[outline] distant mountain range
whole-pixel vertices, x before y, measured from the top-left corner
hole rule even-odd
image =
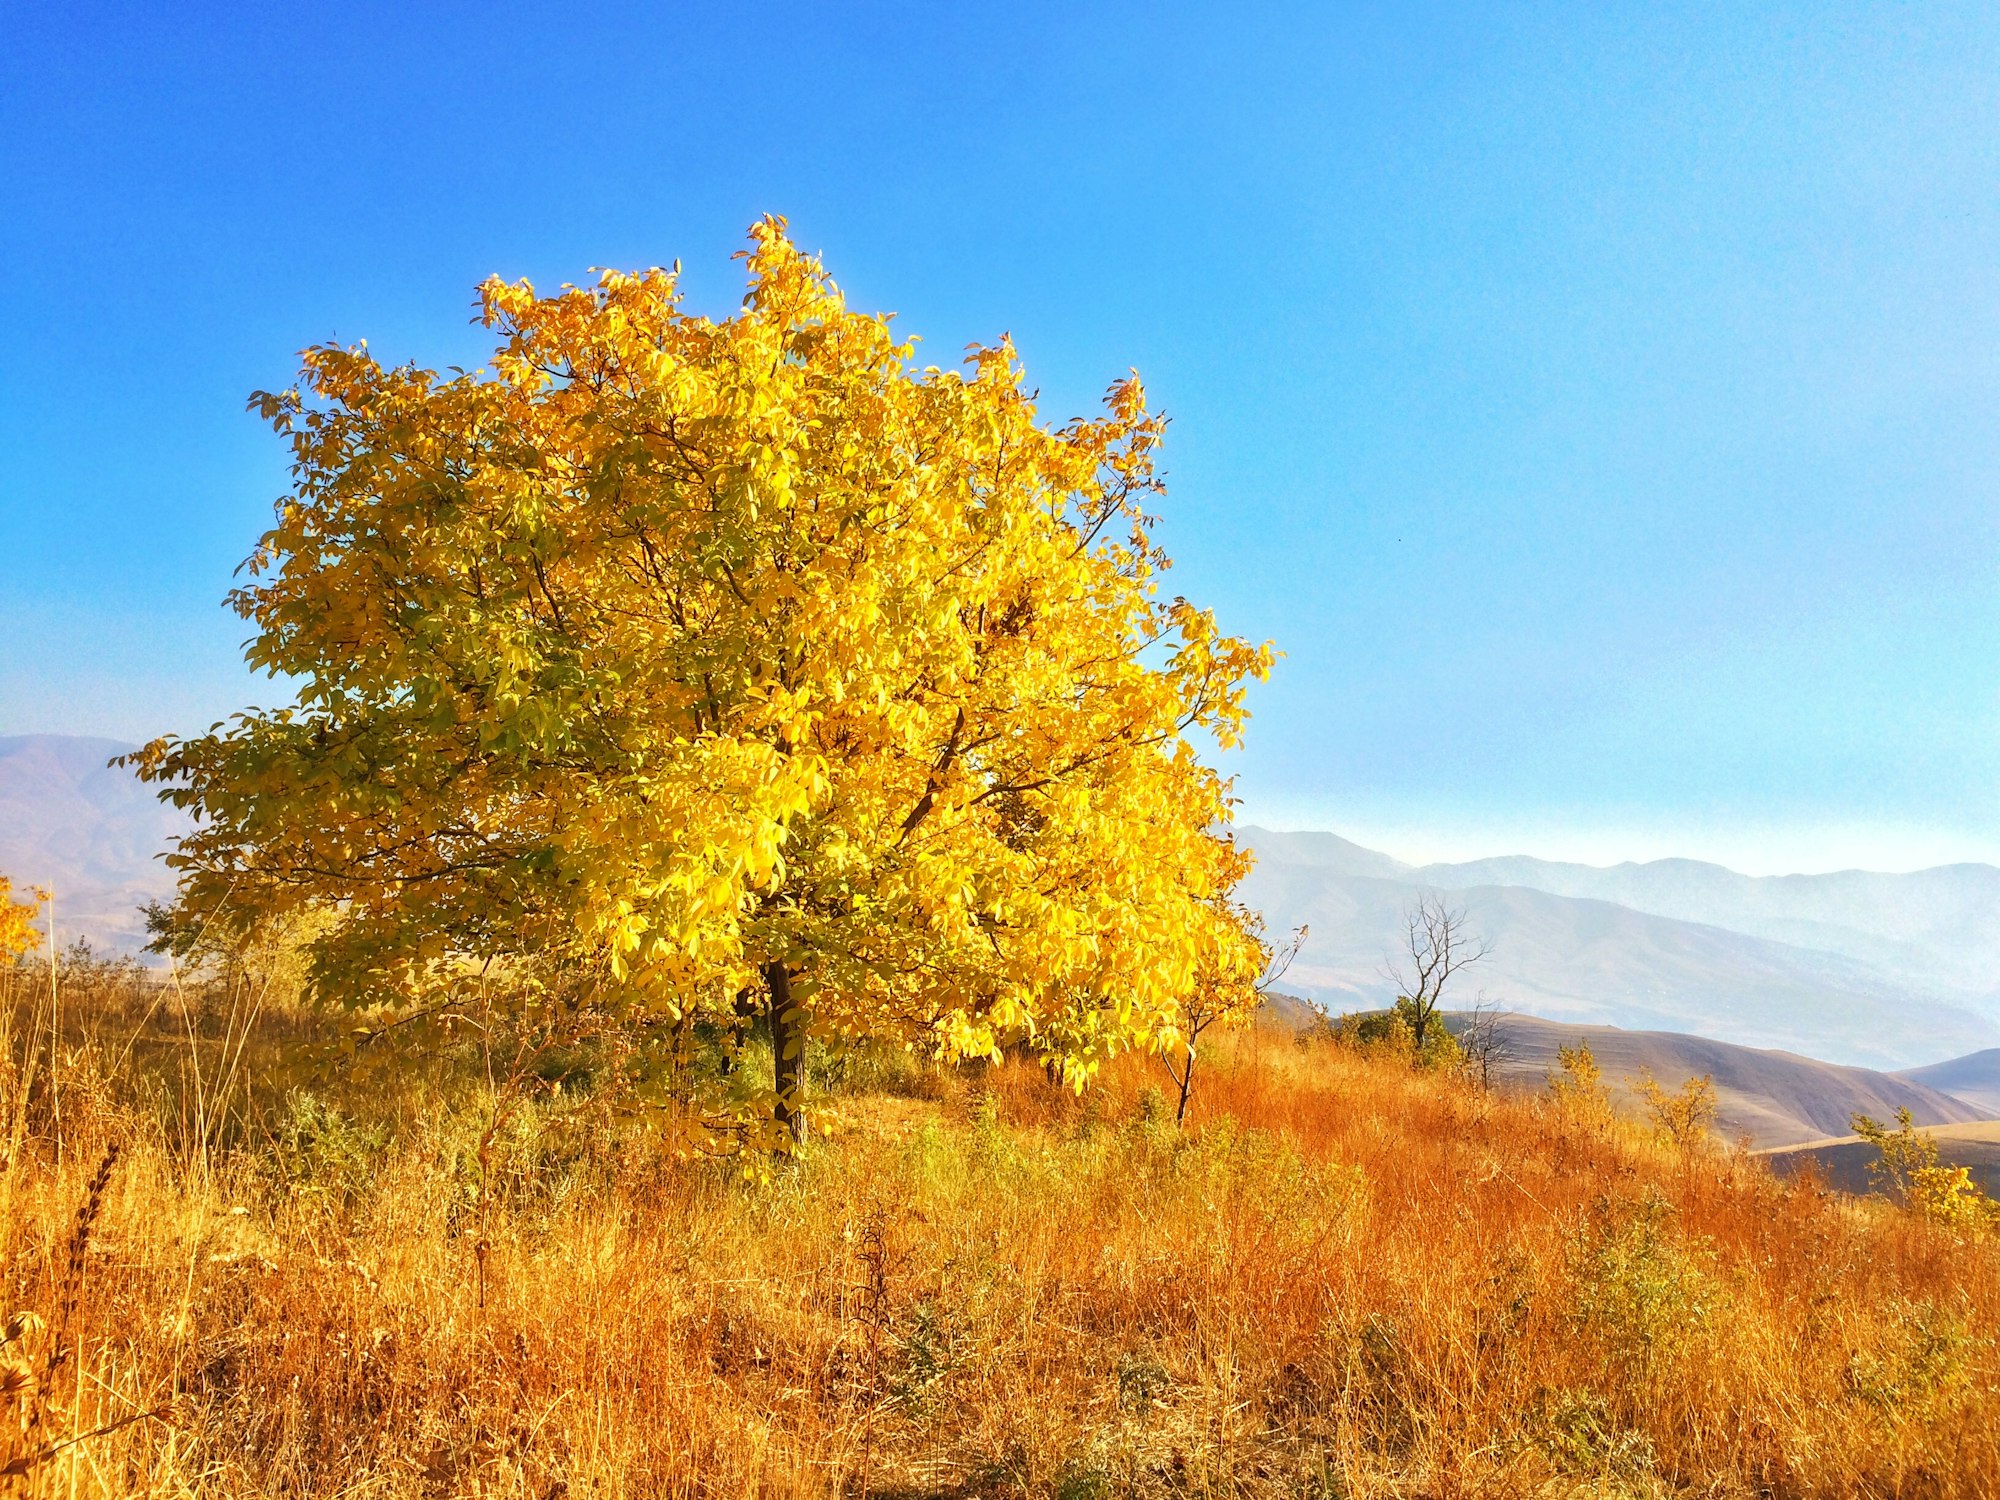
[[[2000,1048],[1994,1048],[1924,1067],[1907,1070],[1901,1075],[1905,1079],[1948,1094],[1977,1108],[1984,1118],[2000,1120]]]
[[[2000,868],[1965,864],[1904,875],[1860,873],[1755,878],[1694,861],[1670,860],[1600,869],[1520,857],[1414,867],[1330,834],[1242,829],[1259,860],[1243,891],[1276,934],[1305,923],[1312,933],[1285,985],[1334,1010],[1390,1004],[1396,990],[1385,974],[1408,905],[1424,890],[1442,894],[1494,948],[1489,960],[1466,973],[1453,1003],[1470,1004],[1480,991],[1499,1006],[1556,1020],[1701,1035],[1755,1048],[1791,1049],[1842,1063],[1893,1070],[2000,1045]]]
[[[173,881],[158,856],[187,822],[126,771],[109,767],[108,762],[133,746],[112,740],[63,736],[0,737],[0,870],[19,886],[39,885],[53,889],[59,942],[85,936],[100,950],[133,952],[146,941],[141,906],[171,893]]]
[[[1259,861],[1243,892],[1277,934],[1304,922],[1312,934],[1285,984],[1333,1011],[1388,1005],[1395,989],[1384,974],[1407,905],[1426,889],[1461,907],[1494,950],[1447,1002],[1469,1005],[1481,991],[1499,1007],[1564,1022],[1697,1035],[1752,1048],[1778,1048],[1889,1072],[1955,1058],[1950,1078],[1912,1080],[2000,1110],[2000,868],[1973,863],[1901,875],[1863,873],[1756,878],[1690,860],[1668,860],[1603,869],[1517,857],[1415,867],[1328,833],[1288,833],[1243,829]],[[110,740],[39,736],[0,737],[0,874],[55,888],[58,935],[128,952],[144,943],[142,904],[169,894],[173,884],[158,855],[186,821],[109,759],[132,747]],[[1991,1063],[1966,1057],[1993,1049]]]

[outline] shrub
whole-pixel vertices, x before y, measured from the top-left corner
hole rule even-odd
[[[1717,1114],[1717,1095],[1709,1075],[1687,1078],[1679,1091],[1669,1094],[1647,1073],[1639,1081],[1638,1090],[1656,1127],[1676,1149],[1684,1154],[1692,1153],[1702,1145]]]
[[[1612,1114],[1609,1090],[1602,1080],[1601,1071],[1586,1041],[1581,1041],[1574,1047],[1558,1044],[1558,1071],[1549,1077],[1549,1098],[1556,1111],[1566,1119],[1593,1127],[1601,1127],[1609,1123]]]
[[[1972,1340],[1963,1318],[1927,1299],[1898,1299],[1890,1304],[1881,1332],[1873,1347],[1860,1350],[1850,1357],[1846,1370],[1849,1388],[1859,1399],[1900,1420],[1915,1416],[1933,1400],[1965,1383]]]
[[[1421,1047],[1417,1042],[1417,1004],[1407,997],[1398,997],[1392,1009],[1345,1015],[1336,1023],[1335,1036],[1348,1045],[1377,1056],[1396,1059],[1418,1068],[1439,1071],[1455,1071],[1462,1065],[1463,1053],[1459,1042],[1441,1023],[1426,1026]]]
[[[1855,1134],[1878,1149],[1878,1159],[1867,1168],[1872,1182],[1918,1217],[1960,1231],[1980,1231],[2000,1227],[2000,1206],[1971,1181],[1969,1168],[1940,1164],[1937,1140],[1915,1128],[1910,1110],[1901,1106],[1897,1111],[1898,1128],[1893,1131],[1863,1113],[1851,1117]]]
[[[1675,1209],[1656,1189],[1649,1189],[1639,1200],[1620,1203],[1601,1198],[1572,1252],[1577,1297],[1574,1317],[1581,1328],[1597,1340],[1610,1367],[1631,1383],[1650,1381],[1681,1357],[1710,1319],[1721,1297],[1721,1287],[1702,1267],[1709,1247],[1685,1241],[1674,1232]]]
[[[387,1146],[389,1133],[383,1128],[362,1125],[316,1093],[295,1089],[289,1096],[272,1136],[272,1148],[281,1181],[294,1195],[323,1198],[343,1204],[362,1191]]]
[[[1923,1218],[1961,1231],[1983,1231],[2000,1226],[2000,1205],[1972,1182],[1967,1166],[1940,1166],[1919,1167],[1913,1174],[1909,1189],[1909,1205]]]

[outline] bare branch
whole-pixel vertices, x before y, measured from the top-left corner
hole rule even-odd
[[[1451,907],[1438,892],[1424,892],[1406,912],[1402,952],[1390,958],[1384,973],[1398,988],[1398,1000],[1408,1002],[1416,1047],[1420,1053],[1448,985],[1461,970],[1484,961],[1493,950],[1483,937],[1468,930],[1465,910]]]

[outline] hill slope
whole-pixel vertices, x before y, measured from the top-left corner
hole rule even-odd
[[[1990,1118],[2000,1118],[2000,1048],[1991,1048],[1928,1066],[1906,1070],[1898,1076],[1913,1082],[1948,1093],[1978,1107]]]
[[[1544,1111],[1325,1041],[1224,1036],[1212,1050],[1182,1130],[1160,1108],[1158,1062],[1132,1053],[1109,1060],[1082,1097],[1025,1057],[944,1066],[888,1046],[807,1103],[826,1124],[795,1171],[697,1159],[590,1087],[531,1092],[495,1132],[481,1040],[448,1034],[423,1056],[328,1070],[315,1098],[269,1089],[301,1047],[331,1052],[348,1018],[326,1013],[252,1014],[244,1073],[293,1128],[245,1134],[245,1169],[220,1178],[154,1124],[216,1105],[184,1063],[193,1015],[79,987],[65,1013],[75,1031],[132,1037],[130,1054],[74,1048],[65,1085],[87,1100],[64,1132],[32,1131],[9,1169],[17,1212],[0,1218],[12,1302],[71,1329],[79,1380],[48,1406],[52,1437],[92,1433],[33,1476],[32,1493],[63,1494],[75,1453],[79,1494],[684,1495],[691,1474],[711,1493],[797,1500],[858,1496],[1051,1497],[1786,1496],[1791,1500],[2000,1495],[2000,1283],[1990,1245],[1918,1229],[1887,1208],[1792,1188],[1720,1151],[1681,1158],[1638,1128],[1580,1129]],[[92,1170],[123,1143],[91,1246],[98,1275],[61,1274]],[[476,1144],[509,1189],[480,1204],[481,1249],[469,1245],[455,1163]],[[307,1155],[287,1143],[330,1118],[369,1146]],[[722,1083],[712,1051],[682,1075],[700,1096]],[[351,1193],[367,1212],[329,1212],[326,1191]],[[218,1035],[228,1007],[197,1002]],[[171,1411],[171,1430],[130,1418]]]
[[[1846,1135],[1854,1112],[1889,1119],[1899,1106],[1908,1108],[1919,1125],[1955,1125],[1981,1120],[1987,1111],[1937,1089],[1896,1075],[1827,1063],[1781,1051],[1753,1049],[1684,1034],[1559,1024],[1527,1016],[1509,1015],[1499,1020],[1506,1058],[1495,1071],[1503,1088],[1540,1089],[1557,1066],[1557,1046],[1587,1042],[1606,1080],[1627,1113],[1638,1109],[1630,1084],[1647,1072],[1669,1090],[1691,1076],[1709,1075],[1718,1095],[1717,1133],[1729,1141],[1744,1137],[1756,1148],[1786,1146]]]
[[[1850,1136],[1767,1153],[1770,1165],[1782,1175],[1791,1175],[1810,1158],[1830,1186],[1859,1195],[1872,1190],[1868,1168],[1880,1158],[1875,1146]],[[1967,1167],[1973,1180],[1988,1196],[2000,1196],[2000,1120],[1974,1123],[1940,1125],[1926,1132],[1938,1143],[1940,1164]]]

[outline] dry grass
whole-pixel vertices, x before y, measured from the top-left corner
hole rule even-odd
[[[760,1185],[721,1165],[665,1161],[641,1128],[573,1093],[495,1118],[473,1071],[278,1072],[316,1025],[220,990],[178,1000],[102,976],[72,989],[64,1044],[23,1095],[24,1034],[36,1028],[33,984],[13,982],[0,1127],[24,1101],[21,1147],[0,1185],[0,1311],[32,1310],[7,1353],[32,1386],[0,1380],[0,1461],[34,1459],[14,1485],[39,1494],[562,1495],[1980,1495],[2000,1493],[2000,1257],[1974,1244],[1718,1152],[1683,1159],[1638,1132],[1492,1096],[1338,1048],[1254,1033],[1208,1067],[1184,1135],[1137,1060],[1078,1101],[1023,1065],[942,1073],[877,1062],[834,1090],[840,1128],[803,1162]],[[114,1143],[122,1147],[94,1212],[89,1187]]]

